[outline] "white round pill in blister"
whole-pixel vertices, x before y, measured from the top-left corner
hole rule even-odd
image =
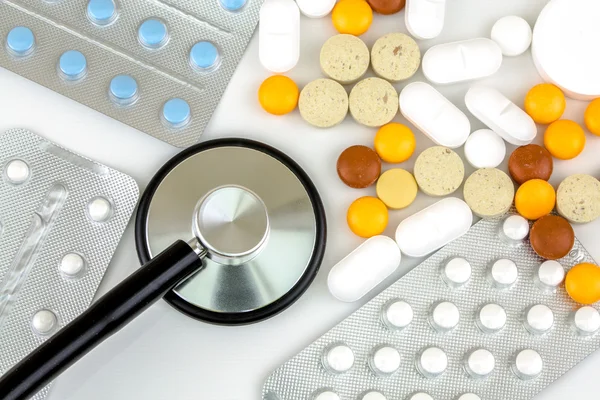
[[[397,349],[389,345],[383,345],[376,348],[371,354],[369,360],[369,365],[374,372],[379,375],[390,375],[394,373],[399,369],[401,361],[401,355]]]
[[[493,26],[491,32],[491,39],[497,43],[500,47],[504,56],[518,56],[525,52],[529,47],[531,45],[533,33],[531,27],[526,20],[517,16],[507,16],[499,19]]]
[[[496,287],[504,288],[512,286],[516,281],[518,277],[518,270],[516,264],[512,260],[506,259],[500,259],[495,261],[490,271],[490,276],[493,282]]]
[[[495,358],[489,350],[480,348],[474,350],[469,353],[465,361],[465,368],[469,374],[473,377],[478,378],[483,378],[489,375],[494,370],[495,366]]]
[[[490,129],[481,129],[472,133],[466,140],[464,148],[465,156],[468,162],[475,168],[495,168],[502,163],[506,155],[506,146],[504,141],[500,136]]]
[[[441,348],[435,347],[428,347],[419,354],[417,361],[417,368],[422,375],[428,378],[432,378],[441,375],[446,369],[448,365],[448,359],[446,353]]]
[[[346,372],[351,369],[354,364],[355,358],[353,351],[350,347],[342,343],[336,343],[326,348],[323,357],[323,364],[326,369],[333,373],[337,373],[338,374]]]
[[[341,400],[340,396],[336,393],[330,390],[322,390],[324,391],[320,391],[316,394],[313,397],[314,400]]]
[[[69,277],[74,277],[81,273],[85,266],[85,261],[83,257],[79,254],[75,253],[66,253],[62,258],[60,262],[59,267],[61,272]]]
[[[540,355],[537,351],[530,349],[526,349],[519,352],[515,358],[512,367],[513,372],[520,378],[524,380],[531,379],[536,377],[542,372],[543,366],[543,361]]]
[[[366,393],[365,393],[361,399],[362,400],[387,400],[387,398],[383,393],[376,391],[370,391]]]
[[[103,197],[96,197],[89,201],[87,208],[88,214],[91,219],[96,222],[104,222],[108,220],[112,215],[112,205],[110,201]]]
[[[542,304],[538,304],[528,308],[525,313],[524,324],[528,331],[534,334],[542,334],[550,330],[554,323],[554,315],[552,311],[548,306]]]
[[[466,393],[462,395],[456,400],[481,400],[481,399],[477,394],[471,393]]]
[[[406,328],[412,322],[414,315],[412,307],[407,302],[397,299],[389,301],[383,308],[382,313],[382,319],[386,326],[393,330],[398,330]]]
[[[574,313],[572,318],[575,329],[582,335],[586,336],[594,334],[600,330],[600,313],[594,308],[590,306],[584,306],[579,309]]]
[[[565,277],[565,271],[562,265],[558,262],[554,260],[549,260],[542,263],[538,269],[536,282],[538,282],[543,288],[554,289],[561,284]]]
[[[490,303],[485,305],[479,309],[478,316],[476,323],[481,330],[486,333],[492,333],[496,332],[500,330],[505,326],[507,319],[507,314],[503,307],[497,304]]]
[[[472,271],[470,263],[466,259],[459,257],[451,259],[448,263],[446,263],[442,271],[442,277],[447,284],[452,287],[458,287],[463,285],[468,282],[471,276]]]
[[[441,332],[446,332],[453,329],[458,325],[460,318],[460,313],[456,305],[450,302],[444,301],[434,304],[432,308],[431,308],[429,320],[433,328]]]
[[[5,175],[7,180],[11,183],[16,185],[24,183],[29,178],[30,174],[30,170],[28,164],[22,160],[16,159],[8,162],[5,168]]]
[[[409,397],[409,400],[434,400],[433,397],[428,394],[423,392],[419,392],[414,394]]]
[[[502,226],[503,233],[508,239],[516,241],[520,241],[526,238],[529,233],[529,223],[526,219],[519,215],[512,215],[505,219]]]
[[[36,333],[42,335],[46,335],[52,332],[56,326],[58,321],[57,320],[56,314],[49,310],[45,309],[39,311],[35,313],[32,319],[32,327]]]

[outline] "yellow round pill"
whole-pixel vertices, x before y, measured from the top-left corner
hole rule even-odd
[[[552,212],[555,206],[556,200],[556,194],[552,185],[546,181],[539,179],[532,179],[522,184],[518,189],[515,196],[515,206],[519,214],[525,218],[531,220],[536,220]]]
[[[353,202],[350,206],[347,213],[347,223],[352,232],[361,237],[368,238],[378,235],[384,232],[388,222],[388,211],[386,206],[380,199],[373,197],[361,197]]]
[[[372,9],[365,0],[345,0],[337,3],[333,9],[332,14],[332,21],[337,31],[342,34],[349,34],[357,36],[361,35],[367,31],[372,23],[373,15]]]
[[[298,104],[299,94],[299,89],[295,82],[287,76],[279,75],[274,75],[264,80],[260,86],[258,92],[258,98],[260,103],[264,110],[271,114],[278,115],[286,114],[294,110]]]
[[[576,122],[569,120],[558,120],[549,125],[544,135],[544,145],[549,152],[557,159],[566,160],[572,159],[579,155],[584,149],[586,141],[585,132]]]
[[[566,106],[566,100],[562,91],[555,85],[547,83],[543,83],[535,86],[527,93],[524,104],[525,106],[525,110],[537,124],[549,124],[559,119],[562,115]]]
[[[415,200],[418,191],[418,187],[415,179],[411,173],[403,169],[396,168],[386,171],[382,174],[377,182],[376,190],[378,198],[383,201],[388,208],[392,209],[401,209],[407,207]]]
[[[597,98],[590,103],[587,108],[585,112],[584,117],[585,124],[587,128],[592,134],[600,136],[600,98]]]
[[[375,150],[383,161],[390,163],[401,163],[409,159],[414,152],[416,145],[415,137],[409,127],[399,123],[388,123],[380,128],[375,136],[374,143]]]

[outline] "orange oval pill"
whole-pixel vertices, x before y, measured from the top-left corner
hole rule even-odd
[[[556,194],[553,186],[546,181],[539,179],[532,179],[522,184],[518,189],[515,196],[515,205],[518,212],[525,218],[532,220],[536,220],[550,213],[554,208],[556,201]]]
[[[384,232],[388,222],[388,210],[384,203],[379,198],[368,197],[362,197],[354,201],[350,206],[347,213],[347,223],[352,232],[361,237],[366,238],[378,235]]]
[[[573,300],[581,304],[592,304],[600,300],[600,268],[594,264],[586,263],[582,263],[574,266],[566,275],[565,284],[566,291]]]

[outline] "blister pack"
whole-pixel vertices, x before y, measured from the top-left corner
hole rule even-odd
[[[139,191],[136,183],[131,177],[68,151],[26,130],[12,129],[0,135],[0,352],[0,375],[26,356],[50,336],[85,310],[91,302],[131,216],[138,198]],[[47,387],[34,398],[41,399],[45,397]]]
[[[0,36],[3,46],[0,50],[0,66],[12,71],[157,138],[179,147],[186,147],[197,142],[217,105],[239,62],[256,26],[262,0],[125,0],[8,0],[0,2]]]
[[[561,284],[567,269],[580,262],[593,262],[592,258],[577,240],[569,255],[557,261],[544,261],[527,245],[515,246],[500,238],[501,220],[482,220],[474,225],[465,235],[445,246],[279,368],[266,381],[263,391],[264,400],[502,400],[529,399],[600,347],[600,315],[596,308],[578,306],[568,296]]]

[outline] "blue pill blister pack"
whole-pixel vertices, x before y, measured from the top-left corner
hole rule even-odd
[[[159,139],[178,147],[186,147],[197,142],[219,101],[239,62],[256,26],[262,0],[5,0],[0,3],[0,66],[34,81]]]

